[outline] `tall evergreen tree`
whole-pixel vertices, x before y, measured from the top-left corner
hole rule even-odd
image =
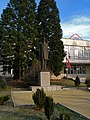
[[[36,5],[35,0],[10,0],[10,1],[7,6],[5,10],[4,8],[2,15],[1,14],[0,26],[2,26],[3,30],[3,34],[1,41],[2,41],[1,48],[1,58],[3,66],[7,66],[14,69],[14,79],[19,79],[22,74],[22,71],[26,69],[27,67],[32,65],[32,63],[36,57],[34,53],[36,42],[37,38],[36,40],[37,31],[35,23],[36,25]]]
[[[37,13],[38,29],[39,34],[38,38],[39,36],[39,41],[42,42],[44,41],[42,40],[46,40],[47,43],[48,41],[49,49],[49,66],[52,71],[56,76],[60,74],[60,70],[61,70],[63,65],[62,61],[63,61],[65,55],[64,50],[63,42],[60,40],[62,37],[62,30],[60,24],[59,12],[57,7],[56,4],[55,0],[41,0],[38,7]]]

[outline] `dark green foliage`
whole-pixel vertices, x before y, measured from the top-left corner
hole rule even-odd
[[[60,75],[60,71],[56,70],[58,71],[54,70],[56,71],[53,71],[55,76],[56,76]]]
[[[4,102],[3,97],[0,97],[0,105],[3,105]]]
[[[3,97],[4,99],[4,101],[6,101],[10,99],[10,97],[11,96],[7,95]]]
[[[56,4],[55,0],[41,0],[38,7],[37,13],[38,29],[38,33],[39,33],[38,37],[40,42],[43,42],[43,40],[46,40],[47,44],[48,42],[49,50],[49,58],[48,65],[50,70],[57,76],[59,75],[61,70],[62,70],[63,63],[62,62],[65,56],[63,43],[60,39],[62,38],[62,30],[60,24],[59,12],[57,7]]]
[[[2,32],[2,36],[0,33],[1,48],[1,52],[0,54],[3,66],[5,66],[5,70],[12,68],[14,69],[14,79],[18,79],[23,76],[23,71],[25,71],[28,67],[32,66],[33,62],[36,58],[35,49],[37,39],[36,38],[37,34],[36,19],[36,5],[35,0],[10,0],[10,1],[7,6],[5,10],[4,8],[2,15],[1,14],[0,27],[0,31]]]
[[[63,113],[60,113],[59,118],[61,119],[59,120],[63,120]]]
[[[58,119],[57,117],[55,120],[71,120],[70,114],[65,112],[61,112]]]
[[[62,112],[64,113],[60,113],[60,117],[59,115],[60,119],[61,120],[70,120],[70,114],[68,113]]]
[[[90,87],[90,77],[87,77],[85,81],[85,84],[88,86],[86,87]]]
[[[76,87],[80,85],[80,78],[77,76],[76,75],[75,84]]]
[[[11,96],[7,95],[5,96],[1,96],[0,99],[0,105],[2,105],[11,98],[9,97]]]
[[[7,88],[7,84],[5,80],[1,79],[3,80],[0,80],[0,89],[6,89]]]
[[[38,60],[34,63],[36,64],[33,64],[33,66],[27,70],[25,71],[24,78],[25,81],[29,82],[29,83],[31,86],[36,85],[38,86],[39,84],[38,75],[38,71],[40,71],[40,64]]]
[[[32,97],[36,106],[38,109],[42,109],[44,107],[44,103],[46,95],[43,89],[37,89],[36,93],[34,93]]]
[[[44,106],[45,114],[48,120],[50,120],[52,113],[53,115],[54,109],[54,105],[53,98],[49,96],[50,97],[46,96]]]

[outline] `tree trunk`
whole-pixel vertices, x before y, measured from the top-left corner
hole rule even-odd
[[[18,80],[20,78],[19,71],[19,70],[14,69],[13,73],[14,75],[13,79],[16,80]]]

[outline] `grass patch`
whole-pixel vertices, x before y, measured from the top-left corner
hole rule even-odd
[[[50,84],[53,85],[59,85],[67,87],[75,87],[75,82],[72,80],[66,79],[63,79],[59,80],[51,80]],[[80,83],[80,86],[78,87],[86,87],[86,84],[84,83]]]

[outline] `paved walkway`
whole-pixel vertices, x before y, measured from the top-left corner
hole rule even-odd
[[[64,90],[57,91],[47,92],[47,95],[51,95],[53,98],[55,103],[60,103],[69,108],[75,111],[76,111],[81,114],[89,118],[90,120],[90,92],[88,91],[81,90],[77,89],[62,89]],[[33,93],[29,91],[12,91],[12,96],[14,103],[15,107],[17,105],[30,105],[34,104],[32,99],[32,95]]]

